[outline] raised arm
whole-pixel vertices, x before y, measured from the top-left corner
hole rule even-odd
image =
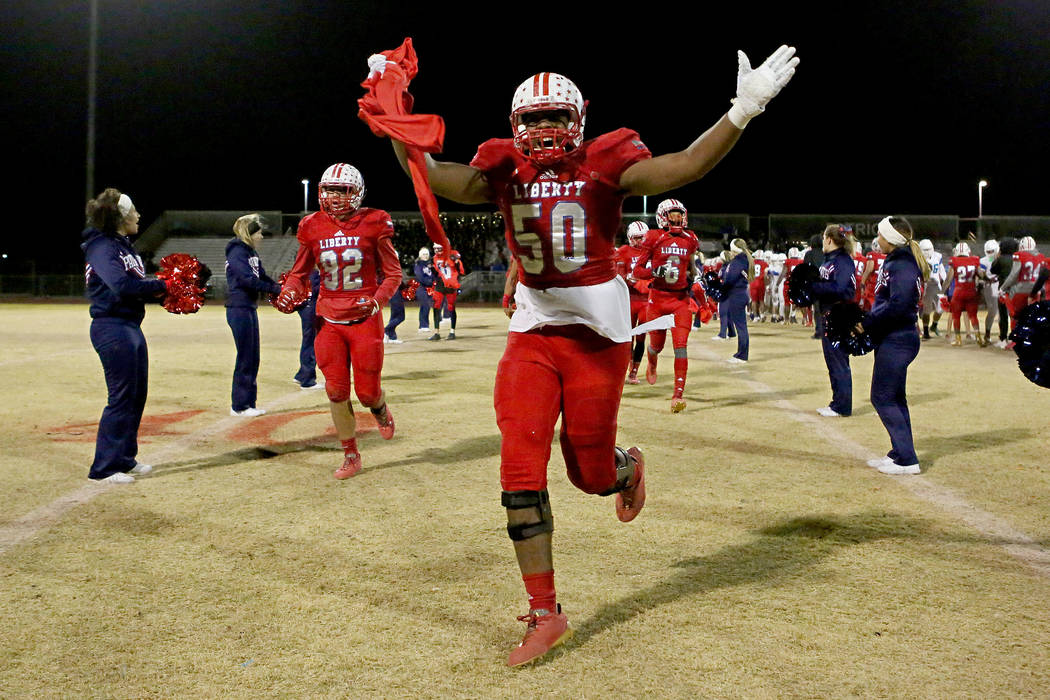
[[[480,170],[469,165],[453,162],[434,160],[429,153],[424,155],[430,187],[436,195],[464,204],[479,204],[489,202],[490,198],[488,183]],[[409,173],[408,161],[404,144],[391,138],[394,151],[404,172]]]

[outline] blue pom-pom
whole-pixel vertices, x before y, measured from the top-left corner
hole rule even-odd
[[[709,298],[717,302],[723,301],[725,294],[723,286],[723,281],[717,271],[709,270],[703,273],[701,277],[701,284]]]
[[[1019,367],[1026,378],[1041,387],[1050,388],[1050,301],[1042,301],[1025,307],[1016,315],[1016,327],[1009,337],[1013,341]]]
[[[874,350],[875,345],[869,333],[856,334],[855,326],[863,320],[864,314],[859,305],[854,302],[839,302],[832,305],[824,314],[825,334],[833,346],[842,350],[853,356],[864,355]]]
[[[788,297],[791,304],[797,307],[807,307],[812,305],[814,301],[812,289],[812,285],[819,277],[819,269],[812,264],[803,262],[797,265],[792,271],[788,281]]]

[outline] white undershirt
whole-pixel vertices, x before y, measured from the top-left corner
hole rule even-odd
[[[510,321],[509,330],[513,332],[523,332],[548,325],[584,325],[615,342],[630,342],[630,303],[627,285],[621,277],[617,276],[601,284],[575,287],[535,289],[517,283],[514,299],[517,307]]]

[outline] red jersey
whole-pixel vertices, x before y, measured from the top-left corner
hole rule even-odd
[[[617,269],[618,274],[626,278],[627,275],[632,274],[636,264],[643,252],[643,248],[625,244],[615,250]],[[647,291],[643,291],[642,287],[647,288],[648,284],[641,284],[645,281],[640,281],[635,284],[628,283],[629,292],[632,297],[643,297],[647,295]]]
[[[859,302],[863,291],[860,282],[865,267],[867,262],[867,257],[863,254],[858,252],[853,254],[853,258],[855,269],[854,278],[856,294],[855,295],[855,300]]]
[[[1028,251],[1021,251],[1014,254],[1012,258],[1014,262],[1020,263],[1021,267],[1018,275],[1017,282],[1022,284],[1035,282],[1040,268],[1041,256]]]
[[[867,256],[867,260],[873,263],[872,271],[868,277],[865,286],[864,295],[870,298],[874,298],[875,287],[877,283],[879,274],[886,256],[886,255],[880,252],[871,251]]]
[[[686,292],[690,286],[693,267],[693,260],[699,248],[699,241],[693,232],[687,229],[673,232],[660,229],[652,229],[646,235],[641,246],[643,253],[636,262],[634,270],[635,276],[641,279],[651,279],[650,288],[662,291]],[[665,267],[664,276],[655,276],[654,271],[660,267]]]
[[[506,237],[509,247],[520,263],[522,285],[536,289],[595,285],[611,280],[616,276],[614,240],[620,227],[622,203],[626,195],[619,186],[621,174],[636,162],[651,158],[651,154],[633,130],[619,129],[583,143],[568,156],[546,167],[535,164],[514,148],[512,139],[493,139],[481,144],[470,164],[483,173],[506,222]]]
[[[309,274],[316,265],[322,275],[316,310],[316,314],[333,321],[343,321],[345,312],[353,307],[356,300],[362,297],[374,297],[382,306],[388,302],[400,284],[402,273],[397,255],[392,243],[393,224],[387,211],[369,208],[359,208],[347,220],[336,223],[325,212],[316,212],[304,218],[299,225],[297,235],[300,246],[286,284],[294,285],[301,293],[309,288]],[[377,282],[379,270],[383,277],[382,285]]]
[[[760,259],[755,259],[754,262],[755,270],[754,277],[750,284],[757,286],[756,288],[764,287],[766,282],[766,273],[769,267],[769,263],[767,261]]]
[[[440,281],[438,285],[440,291],[457,291],[460,287],[460,276],[466,273],[461,259],[458,252],[454,250],[451,254],[438,256],[434,256],[433,261],[433,265]]]
[[[980,265],[980,259],[976,256],[953,256],[950,260],[950,264],[952,268],[955,283],[954,290],[955,293],[962,291],[976,294],[976,282]]]

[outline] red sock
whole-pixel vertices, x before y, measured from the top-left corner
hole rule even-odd
[[[554,570],[545,572],[534,574],[526,574],[522,576],[529,599],[530,610],[538,610],[543,609],[556,613],[556,596],[554,584]]]
[[[688,362],[688,358],[680,358],[676,357],[674,360],[674,369],[675,379],[674,386],[675,392],[682,392],[684,389],[687,372]]]
[[[352,438],[350,439],[341,441],[345,456],[350,456],[358,453],[356,442],[356,438]]]

